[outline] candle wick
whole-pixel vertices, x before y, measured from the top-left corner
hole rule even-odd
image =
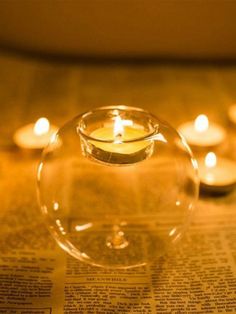
[[[122,142],[122,133],[119,133],[115,135],[115,141],[114,142],[118,144],[121,144]]]

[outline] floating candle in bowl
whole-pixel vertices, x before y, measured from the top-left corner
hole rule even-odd
[[[201,188],[206,191],[213,192],[217,192],[222,193],[230,191],[234,187],[236,183],[236,163],[228,159],[224,158],[218,158],[214,152],[210,152],[203,158],[199,159],[198,163],[199,167],[199,173],[201,184]]]
[[[187,122],[181,125],[178,129],[178,130],[185,138],[189,145],[193,146],[204,147],[209,147],[218,145],[223,142],[226,136],[226,133],[224,129],[219,125],[215,123],[209,123],[208,117],[205,115],[201,114],[193,121]]]
[[[16,131],[13,138],[16,145],[22,148],[31,149],[41,149],[45,147],[49,142],[52,136],[57,132],[58,128],[54,125],[50,125],[49,120],[45,118],[41,118],[37,120],[35,124],[29,124],[22,127]]]
[[[120,163],[127,164],[140,161],[145,159],[152,154],[153,145],[153,141],[147,139],[149,133],[141,125],[137,125],[131,120],[126,119],[122,119],[117,110],[113,112],[114,115],[109,123],[105,123],[103,126],[96,129],[91,132],[87,138],[83,140],[85,150],[86,154],[88,153],[91,157],[104,162],[115,163],[119,162]]]

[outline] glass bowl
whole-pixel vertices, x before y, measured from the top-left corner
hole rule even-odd
[[[157,259],[179,242],[188,227],[198,195],[199,182],[197,172],[197,164],[186,142],[170,125],[146,111],[138,108],[122,106],[112,106],[99,108],[80,115],[64,125],[51,140],[49,145],[44,149],[38,171],[38,191],[41,210],[51,233],[61,247],[67,252],[79,260],[95,265],[113,268],[126,268],[140,266]]]

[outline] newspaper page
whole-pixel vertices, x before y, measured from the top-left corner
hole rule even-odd
[[[199,201],[193,222],[184,239],[176,249],[149,266],[126,270],[110,270],[103,268],[93,267],[80,262],[67,254],[59,248],[45,227],[37,203],[35,189],[35,175],[38,158],[14,152],[1,153],[1,170],[0,187],[1,199],[0,222],[0,313],[42,314],[111,313],[236,313],[236,233],[235,192],[220,198],[203,198]]]

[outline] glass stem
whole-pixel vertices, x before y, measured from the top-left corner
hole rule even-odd
[[[109,248],[116,249],[122,249],[126,248],[129,244],[130,243],[126,240],[124,232],[123,232],[118,224],[117,224],[113,226],[112,234],[107,237],[106,244]]]

